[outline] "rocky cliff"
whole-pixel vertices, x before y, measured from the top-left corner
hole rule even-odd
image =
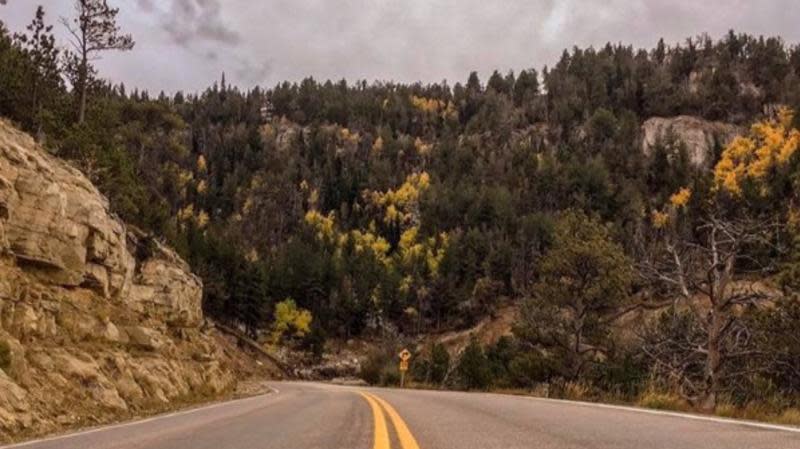
[[[708,121],[700,118],[689,116],[668,117],[670,118],[656,117],[648,119],[642,126],[642,149],[646,155],[650,155],[654,147],[659,140],[673,136],[685,145],[691,164],[697,168],[707,168],[713,163],[716,156],[715,150],[726,145],[743,131],[737,127],[726,123]]]
[[[171,404],[211,397],[233,390],[240,373],[252,369],[235,345],[205,325],[201,309],[202,283],[176,253],[157,242],[131,230],[110,211],[108,202],[78,170],[48,154],[27,136],[0,119],[0,441],[16,435],[43,433],[65,427],[103,422],[121,417],[166,408]]]

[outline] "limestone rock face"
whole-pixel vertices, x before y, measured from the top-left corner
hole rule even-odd
[[[137,268],[130,294],[130,301],[138,307],[160,316],[165,321],[174,326],[192,327],[200,324],[203,318],[201,309],[202,293],[202,281],[191,272],[189,267],[173,250],[154,241],[154,246],[151,256],[141,263]]]
[[[109,203],[79,171],[44,151],[30,138],[0,119],[0,342],[7,356],[0,367],[0,446],[22,432],[30,435],[46,433],[79,425],[113,421],[130,413],[144,413],[169,407],[171,403],[209,399],[235,388],[238,374],[258,366],[230,341],[204,324],[201,306],[202,282],[174,251],[126,225],[110,212]]]
[[[5,250],[13,253],[19,263],[40,274],[42,278],[56,284],[73,287],[88,284],[95,286],[107,296],[119,297],[125,295],[133,273],[134,261],[126,247],[126,233],[124,225],[110,213],[108,202],[79,171],[49,155],[35,144],[30,137],[14,129],[4,122],[0,122],[0,224],[0,242]]]
[[[656,117],[648,119],[642,126],[642,150],[646,155],[650,155],[659,139],[665,139],[671,134],[686,145],[686,149],[692,165],[697,168],[709,168],[715,156],[715,149],[726,145],[742,132],[736,125],[719,122],[712,122],[690,116],[679,116],[668,118]]]
[[[174,251],[156,242],[143,242],[144,237],[128,231],[124,223],[111,213],[108,202],[92,184],[77,170],[45,152],[28,136],[0,120],[0,250],[11,254],[25,271],[34,274],[44,282],[65,287],[83,287],[94,290],[103,296],[121,301],[136,309],[151,312],[176,325],[197,327],[202,321],[201,303],[202,283]],[[138,261],[134,257],[136,245],[154,245],[150,258]]]

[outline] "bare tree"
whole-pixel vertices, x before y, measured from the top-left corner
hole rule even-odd
[[[75,88],[79,93],[78,114],[78,122],[82,124],[85,120],[88,87],[90,72],[90,61],[97,59],[97,54],[104,51],[113,50],[127,51],[134,47],[134,42],[132,36],[128,34],[121,34],[116,19],[119,9],[110,7],[106,0],[76,0],[74,5],[76,17],[71,20],[62,17],[61,21],[71,35],[71,43],[76,52],[77,68],[76,66]]]
[[[724,219],[717,215],[702,220],[698,226],[688,232],[664,231],[655,248],[645,252],[648,256],[641,265],[641,272],[658,291],[652,294],[675,298],[676,307],[684,306],[687,314],[676,313],[676,317],[685,319],[683,323],[673,327],[671,334],[665,338],[646,341],[644,347],[646,353],[653,358],[657,368],[679,381],[681,392],[685,398],[705,411],[712,411],[716,408],[718,395],[732,378],[745,374],[732,365],[735,361],[751,354],[749,331],[740,318],[742,311],[750,307],[756,307],[777,294],[757,281],[745,279],[757,273],[766,273],[775,268],[748,255],[757,247],[776,248],[772,238],[778,225],[776,221],[747,218]]]

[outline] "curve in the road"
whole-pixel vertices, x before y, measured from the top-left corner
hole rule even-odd
[[[427,449],[730,449],[800,449],[800,434],[797,428],[622,407],[492,394],[346,387],[323,384],[287,382],[271,384],[281,389],[275,393],[78,433],[6,447],[30,449]]]
[[[390,449],[390,444],[385,417],[378,404],[370,395],[360,392],[361,396],[367,401],[373,414],[374,422],[374,440],[373,449]]]

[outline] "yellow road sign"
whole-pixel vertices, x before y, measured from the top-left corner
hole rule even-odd
[[[401,360],[402,361],[406,361],[406,362],[411,358],[411,354],[409,350],[408,349],[404,349],[400,352],[399,357]]]
[[[402,371],[407,371],[409,367],[408,361],[406,360],[401,360],[399,366],[399,370]]]

